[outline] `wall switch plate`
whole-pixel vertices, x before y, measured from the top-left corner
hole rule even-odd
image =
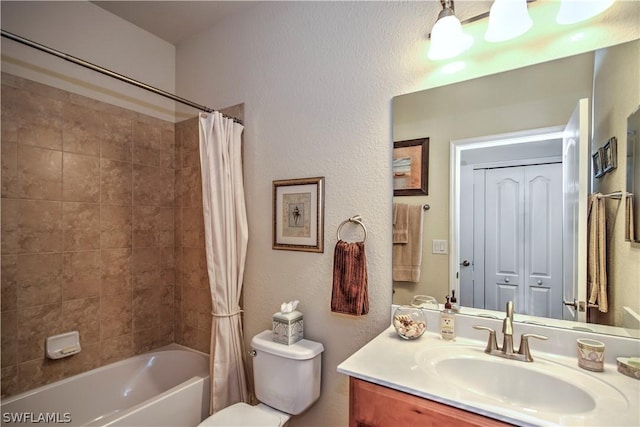
[[[448,253],[447,242],[446,240],[432,240],[432,253],[435,254],[446,254]]]

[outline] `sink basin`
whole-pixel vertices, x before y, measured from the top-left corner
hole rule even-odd
[[[484,360],[473,358],[452,358],[439,361],[436,366],[437,373],[445,378],[467,388],[471,392],[490,397],[497,400],[503,405],[532,409],[542,409],[548,412],[571,414],[587,412],[595,408],[595,400],[591,395],[570,382],[511,363],[502,365],[501,361]],[[546,392],[541,393],[536,390],[553,390],[553,394]]]
[[[479,400],[487,404],[510,408],[532,414],[540,413],[574,415],[589,413],[606,399],[608,404],[624,410],[628,405],[626,398],[615,388],[595,377],[575,368],[539,358],[531,363],[505,359],[485,354],[481,348],[455,345],[428,348],[416,354],[417,364],[434,381],[443,381],[470,399]]]

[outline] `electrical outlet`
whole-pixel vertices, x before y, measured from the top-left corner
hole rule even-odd
[[[432,253],[435,254],[446,254],[448,253],[447,242],[446,240],[432,240]]]

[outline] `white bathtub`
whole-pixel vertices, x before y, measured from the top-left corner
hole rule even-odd
[[[2,400],[2,425],[76,426],[195,426],[208,415],[209,401],[209,356],[178,345],[173,344],[155,351],[134,357],[102,367]],[[29,417],[33,422],[24,422]]]

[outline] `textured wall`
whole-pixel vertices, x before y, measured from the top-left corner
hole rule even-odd
[[[183,96],[218,107],[244,102],[246,118],[245,141],[245,181],[250,234],[245,286],[245,332],[247,343],[252,335],[270,327],[271,316],[283,301],[298,298],[305,316],[305,336],[324,343],[322,396],[315,406],[292,422],[294,426],[338,426],[347,424],[348,400],[348,380],[336,372],[336,366],[388,325],[391,290],[391,146],[392,98],[397,95],[518,67],[522,62],[535,63],[591,49],[592,38],[575,44],[549,43],[549,36],[531,40],[527,50],[504,50],[504,44],[485,48],[458,73],[444,74],[441,65],[426,61],[427,34],[440,8],[437,1],[419,2],[269,2],[250,9],[176,46],[176,90]],[[326,176],[324,254],[272,250],[271,186],[274,179]],[[367,242],[371,312],[360,319],[330,313],[332,259],[336,230],[341,221],[360,213],[370,233]],[[456,10],[462,19],[487,9],[488,2],[456,1]],[[598,35],[598,40],[605,44],[613,32]]]
[[[640,61],[640,41],[634,41],[596,54],[596,66],[594,104],[594,136],[592,140],[592,152],[596,151],[610,138],[614,136],[618,138],[617,153],[617,168],[600,178],[594,179],[594,191],[606,193],[626,190],[627,162],[627,143],[626,139],[627,117],[640,106]],[[603,314],[594,309],[592,313],[598,321],[612,325],[622,326],[623,307],[627,306],[640,314],[640,288],[637,283],[640,272],[640,244],[625,241],[625,200],[608,199],[606,203],[607,221],[607,255],[609,298],[610,312]]]
[[[174,264],[174,124],[3,73],[2,78],[2,258],[2,395],[10,395],[140,353],[173,342]],[[54,362],[44,357],[45,337],[72,330],[79,330],[82,353]]]

